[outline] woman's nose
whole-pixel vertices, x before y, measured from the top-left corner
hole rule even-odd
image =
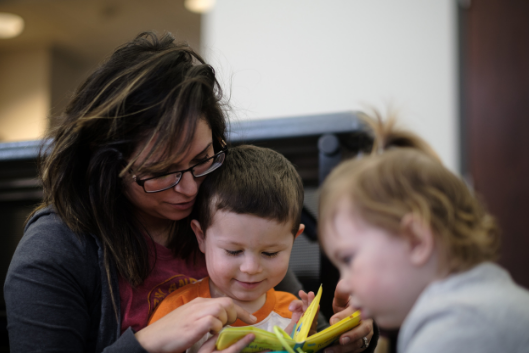
[[[255,274],[261,272],[261,267],[259,259],[255,258],[257,257],[253,255],[249,255],[245,256],[242,263],[240,267],[241,272],[247,273],[250,274]]]
[[[194,196],[197,194],[198,190],[198,186],[197,182],[195,178],[192,174],[191,172],[187,172],[182,175],[180,182],[175,186],[175,191],[176,191],[186,196]]]

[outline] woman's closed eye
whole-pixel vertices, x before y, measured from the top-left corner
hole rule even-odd
[[[198,165],[196,164],[201,164],[207,161],[210,157],[210,155],[209,154],[205,154],[204,156],[199,157],[195,159],[193,164]]]

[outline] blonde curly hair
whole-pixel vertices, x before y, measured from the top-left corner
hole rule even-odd
[[[412,132],[400,129],[396,125],[396,116],[391,116],[384,121],[379,113],[375,112],[374,116],[363,115],[362,119],[370,129],[374,138],[372,151],[370,155],[343,162],[328,176],[321,189],[319,235],[323,236],[328,223],[334,219],[338,202],[344,198],[350,201],[356,215],[371,225],[384,229],[397,236],[402,234],[402,219],[409,214],[417,215],[433,231],[438,247],[442,270],[452,273],[463,271],[485,261],[496,260],[499,248],[499,230],[493,217],[488,213],[463,180],[445,167],[438,156],[428,143]]]

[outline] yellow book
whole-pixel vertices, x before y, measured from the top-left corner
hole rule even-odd
[[[216,343],[216,349],[221,350],[227,348],[248,334],[251,333],[255,334],[255,339],[251,344],[242,350],[243,353],[254,353],[267,350],[276,351],[292,350],[296,352],[298,348],[308,353],[314,353],[330,345],[336,341],[342,333],[350,330],[359,324],[361,320],[359,310],[331,326],[309,337],[308,336],[312,323],[317,313],[322,291],[321,285],[317,294],[297,324],[293,333],[292,337],[277,326],[274,327],[276,333],[271,332],[251,326],[239,327],[230,327],[223,329],[220,333]],[[283,343],[289,346],[290,347],[284,347]]]

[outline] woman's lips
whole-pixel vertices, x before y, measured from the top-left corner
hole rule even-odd
[[[237,280],[237,281],[243,288],[248,289],[253,289],[259,286],[263,281],[255,282],[245,282]]]
[[[191,200],[191,201],[179,203],[169,203],[170,206],[176,209],[181,210],[186,210],[192,207],[194,203],[194,200]]]

